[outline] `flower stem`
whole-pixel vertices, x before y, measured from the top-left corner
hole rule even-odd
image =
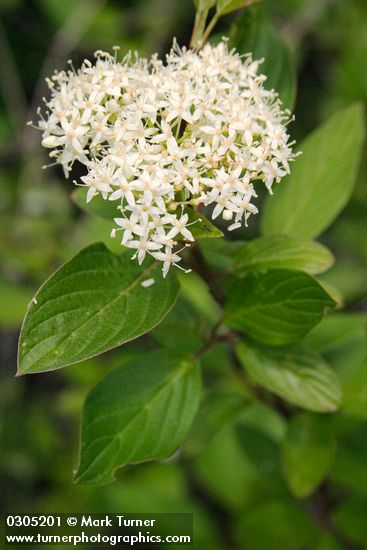
[[[211,330],[206,341],[205,341],[203,345],[195,354],[195,358],[198,359],[204,354],[216,343],[222,339],[219,335],[218,333],[223,321],[223,317],[222,315],[214,325]]]
[[[220,17],[220,13],[216,12],[204,32],[201,39],[198,41],[200,49],[204,46],[208,39],[210,35],[210,34],[217,23]]]
[[[193,31],[192,34],[189,45],[190,48],[193,49],[201,42],[201,36],[203,35],[206,21],[208,14],[208,9],[203,9],[205,10],[200,10],[196,13]]]

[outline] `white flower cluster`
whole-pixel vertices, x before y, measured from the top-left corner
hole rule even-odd
[[[60,72],[47,80],[51,93],[46,115],[37,123],[43,132],[42,146],[52,149],[50,157],[63,166],[66,177],[76,160],[85,165],[88,173],[80,179],[88,189],[87,202],[99,193],[105,199],[118,202],[121,217],[114,218],[118,228],[122,230],[122,245],[136,250],[134,255],[141,264],[147,252],[163,262],[163,275],[181,259],[176,249],[179,241],[194,241],[185,207],[214,205],[211,218],[221,217],[230,222],[229,230],[237,228],[258,210],[251,200],[256,196],[254,180],[262,180],[270,192],[274,181],[278,181],[289,172],[289,162],[293,156],[286,128],[291,113],[282,110],[277,94],[264,88],[265,76],[256,74],[261,61],[253,61],[250,55],[241,56],[234,50],[229,50],[225,40],[215,46],[207,45],[199,52],[178,48],[176,43],[163,64],[155,54],[149,61],[130,54],[120,61],[115,56],[99,51],[95,52],[96,64],[85,60],[79,71]]]

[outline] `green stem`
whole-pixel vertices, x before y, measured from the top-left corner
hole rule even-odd
[[[193,31],[192,34],[189,45],[190,48],[193,49],[199,44],[204,31],[205,25],[209,10],[205,9],[196,13]]]
[[[222,340],[222,338],[218,333],[222,325],[223,321],[223,316],[220,317],[220,318],[215,324],[212,328],[209,334],[207,339],[204,343],[202,347],[195,353],[195,358],[198,359],[204,354],[217,342]]]
[[[194,25],[190,41],[189,46],[191,49],[193,46],[193,44],[196,38],[196,35],[198,31],[198,27],[200,19],[200,16],[198,11],[195,15],[195,18]]]
[[[209,38],[210,34],[217,23],[220,17],[220,13],[216,12],[209,24],[205,30],[203,35],[202,36],[202,37],[198,42],[199,47],[202,48],[205,44]]]

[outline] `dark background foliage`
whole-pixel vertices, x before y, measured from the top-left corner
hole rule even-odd
[[[328,482],[311,498],[297,501],[290,493],[282,479],[277,442],[284,429],[284,418],[260,404],[249,405],[236,428],[225,422],[205,451],[194,430],[180,458],[166,462],[119,470],[116,483],[101,487],[74,486],[70,475],[76,466],[80,413],[87,391],[110,369],[125,362],[134,351],[153,344],[147,339],[64,370],[15,379],[17,338],[25,308],[34,291],[53,270],[83,246],[108,236],[108,223],[82,214],[70,200],[72,182],[64,180],[58,169],[40,170],[47,159],[40,146],[40,135],[24,123],[30,119],[37,120],[36,110],[45,92],[44,77],[72,57],[76,65],[96,49],[110,50],[115,43],[123,50],[136,49],[143,55],[167,51],[174,35],[182,45],[189,41],[194,13],[191,0],[2,0],[0,4],[0,251],[0,319],[1,339],[0,428],[2,447],[0,459],[1,505],[4,511],[33,512],[194,511],[196,548],[231,549],[310,549],[367,548],[367,379],[358,382],[362,405],[356,416],[338,416],[338,454],[332,465]],[[367,3],[363,0],[269,0],[266,8],[289,47],[297,69],[298,91],[291,133],[298,141],[338,108],[357,100],[367,101]],[[354,194],[347,208],[321,239],[336,254],[338,262],[322,279],[340,291],[348,311],[366,311],[367,271],[367,158],[365,154]],[[203,299],[200,284],[191,291],[191,306],[199,303],[198,314],[210,316],[212,303]],[[225,359],[220,348],[204,359],[216,373]],[[227,34],[236,14],[226,17],[215,31]],[[257,230],[254,222],[248,234]],[[157,339],[167,336],[158,332]]]

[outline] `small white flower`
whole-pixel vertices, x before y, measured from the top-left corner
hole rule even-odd
[[[180,266],[177,265],[181,258],[178,254],[173,252],[171,247],[166,246],[164,252],[153,252],[152,255],[158,260],[163,262],[163,269],[162,267],[163,276],[165,278],[172,264],[177,267],[178,267],[188,273],[191,270],[185,270]]]
[[[137,257],[139,265],[143,262],[147,252],[150,251],[158,250],[162,245],[158,243],[150,241],[150,242],[146,240],[146,238],[142,237],[141,240],[137,240],[127,241],[123,244],[129,248],[133,248],[138,250],[132,257],[133,259]]]
[[[175,237],[180,233],[184,239],[189,241],[193,241],[195,240],[191,232],[186,227],[191,224],[188,223],[188,214],[183,214],[180,219],[175,216],[171,217],[172,230],[171,228],[166,237],[171,238]]]
[[[140,225],[140,220],[135,214],[131,214],[129,218],[114,218],[115,223],[123,230],[123,235],[121,243],[124,244],[133,238],[133,235],[137,235],[141,237],[145,235],[146,231],[145,227]]]

